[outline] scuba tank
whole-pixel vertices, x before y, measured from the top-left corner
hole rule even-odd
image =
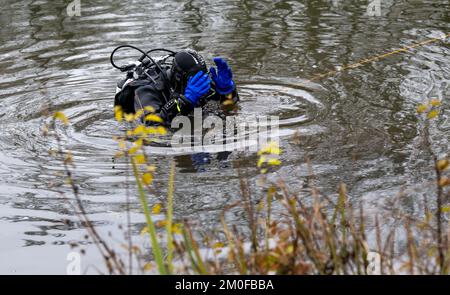
[[[134,96],[135,90],[139,87],[153,83],[157,90],[163,90],[165,82],[169,82],[168,73],[172,65],[172,58],[176,53],[167,49],[159,48],[150,50],[146,52],[136,47],[129,45],[123,45],[114,49],[110,57],[111,64],[122,72],[126,72],[126,76],[118,81],[116,85],[116,91],[114,105],[120,105],[125,113],[134,113]],[[127,65],[119,66],[114,62],[114,56],[116,52],[123,48],[131,48],[143,53],[136,61],[128,63]],[[166,55],[155,57],[150,56],[150,53],[157,51],[169,52]],[[168,98],[164,95],[167,103]]]
[[[153,82],[156,83],[160,74],[155,64],[148,62],[144,63],[137,60],[138,61],[131,62],[126,66],[128,70],[125,78],[121,79],[117,82],[116,89],[116,94],[123,90],[125,86],[134,81],[141,79],[149,79]],[[171,55],[169,55],[154,57],[153,60],[158,63],[162,70],[167,72],[167,71],[172,65],[171,61],[167,61]]]
[[[165,49],[158,48],[145,52],[138,48],[130,45],[124,45],[116,48],[111,54],[111,64],[122,72],[126,72],[126,76],[117,83],[115,99],[115,105],[120,105],[125,113],[135,113],[135,105],[134,100],[139,87],[151,85],[153,89],[160,92],[163,105],[161,111],[167,113],[171,113],[170,118],[175,111],[171,110],[176,106],[176,111],[185,113],[190,111],[194,107],[184,96],[185,88],[189,77],[200,71],[208,73],[205,60],[194,50],[190,49],[186,49],[175,52]],[[117,66],[114,62],[114,55],[120,48],[132,48],[142,53],[141,57],[136,61],[123,66]],[[209,91],[202,97],[197,105],[204,105],[208,99],[216,95],[213,82]],[[157,51],[163,51],[169,54],[153,57],[148,54]]]

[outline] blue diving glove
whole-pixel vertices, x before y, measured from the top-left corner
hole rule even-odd
[[[204,71],[199,71],[196,75],[192,76],[188,79],[187,87],[186,87],[184,96],[187,98],[192,105],[196,106],[201,97],[206,94],[209,90],[211,81],[208,75],[203,72]]]
[[[215,67],[211,67],[210,70],[211,76],[214,82],[216,87],[216,91],[220,94],[225,95],[231,93],[235,89],[235,85],[232,79],[232,72],[230,68],[225,60],[219,57],[215,57],[213,60],[217,66],[218,72],[217,74]]]

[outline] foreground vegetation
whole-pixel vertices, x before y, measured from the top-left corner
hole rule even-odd
[[[282,179],[270,181],[265,176],[279,164],[280,147],[273,143],[260,151],[257,165],[260,170],[264,195],[258,195],[250,189],[248,181],[240,175],[240,191],[241,201],[229,205],[220,216],[221,227],[216,236],[208,235],[190,225],[188,221],[175,221],[173,215],[175,167],[173,163],[170,168],[169,187],[166,203],[149,208],[148,199],[152,197],[152,184],[155,167],[150,164],[144,146],[156,136],[165,134],[166,130],[162,127],[152,127],[130,124],[143,114],[130,115],[122,113],[120,109],[115,110],[116,119],[133,127],[117,139],[120,152],[115,156],[124,158],[133,173],[146,224],[142,232],[150,241],[151,249],[144,249],[128,241],[126,245],[127,255],[120,254],[104,240],[90,221],[81,201],[78,187],[71,172],[72,160],[70,153],[64,149],[57,131],[58,121],[69,124],[64,114],[57,112],[45,130],[46,135],[54,137],[58,144],[57,156],[61,158],[66,172],[67,182],[73,190],[75,203],[71,203],[85,226],[91,240],[98,248],[110,274],[150,273],[169,274],[449,274],[450,269],[449,224],[450,179],[448,158],[439,158],[434,154],[429,141],[430,122],[439,115],[440,101],[432,100],[428,104],[419,106],[417,110],[423,122],[423,139],[428,147],[435,174],[433,200],[420,216],[405,213],[395,207],[401,194],[394,198],[392,210],[378,214],[366,214],[364,204],[350,202],[344,183],[339,184],[337,197],[331,198],[310,184],[311,198],[307,200],[297,193],[290,190]],[[239,228],[226,222],[225,212],[233,208],[240,208],[246,212],[247,228]],[[146,120],[157,122],[161,120],[147,108]],[[396,221],[388,228],[382,226],[387,219]],[[164,214],[164,221],[155,222],[154,216]],[[283,210],[274,214],[273,209],[275,205]],[[133,261],[137,261],[137,267],[132,267]]]

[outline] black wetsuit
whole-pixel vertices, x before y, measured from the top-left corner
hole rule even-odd
[[[190,113],[195,107],[181,94],[176,90],[172,90],[173,85],[166,79],[155,71],[145,78],[134,79],[130,76],[123,80],[119,81],[118,87],[122,90],[115,95],[115,105],[120,105],[125,113],[134,113],[140,109],[143,109],[145,114],[150,113],[144,110],[146,106],[150,106],[154,108],[156,114],[160,116],[163,120],[165,125],[170,125],[173,118],[179,114],[186,115]],[[214,90],[214,83],[212,82],[210,91],[201,99],[196,107],[202,107],[206,104],[208,100],[213,100],[222,102],[228,99],[236,103],[239,99],[238,94],[236,89],[231,93],[227,95],[221,95]],[[169,67],[163,70],[169,70]]]

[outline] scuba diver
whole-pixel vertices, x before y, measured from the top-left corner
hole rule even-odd
[[[154,124],[154,122],[144,122],[145,116],[150,113],[150,108],[162,119],[165,125],[169,126],[173,118],[178,115],[188,115],[195,107],[202,107],[210,100],[219,101],[223,103],[227,101],[234,105],[239,99],[235,84],[232,78],[232,71],[228,64],[223,58],[215,57],[213,60],[218,69],[212,66],[208,72],[206,63],[202,56],[192,49],[186,49],[175,52],[164,49],[155,49],[145,52],[135,46],[125,45],[116,48],[111,55],[111,62],[113,66],[127,73],[126,77],[118,82],[114,105],[121,106],[124,113],[135,113],[139,110],[143,110],[142,122],[148,124]],[[125,47],[132,48],[141,52],[142,56],[135,62],[126,66],[118,67],[112,59],[117,50]],[[156,58],[150,57],[149,52],[164,51],[170,54]]]

